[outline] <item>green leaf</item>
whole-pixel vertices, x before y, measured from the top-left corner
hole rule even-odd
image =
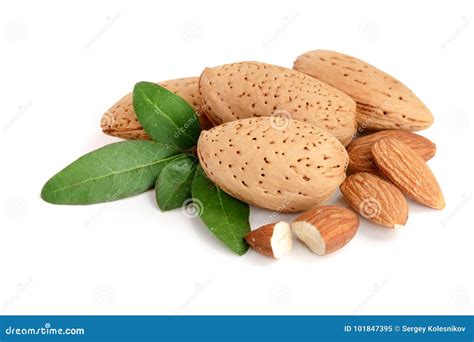
[[[133,106],[138,119],[145,131],[154,141],[161,142],[173,145],[182,150],[187,150],[195,146],[200,133],[200,127],[198,119],[193,109],[184,99],[162,87],[154,83],[146,82],[140,82],[135,85],[133,92]]]
[[[159,208],[164,211],[181,207],[185,201],[191,197],[191,186],[198,163],[197,159],[195,157],[183,154],[167,164],[161,172],[157,180],[155,188],[156,190],[156,198]]]
[[[232,197],[216,186],[205,174],[200,165],[197,169],[192,185],[192,192],[193,200],[198,209],[199,215],[202,220],[213,234],[233,251],[241,256],[248,251],[249,245],[245,242],[244,237],[250,230],[250,225],[249,220],[250,210],[248,205]]]
[[[43,188],[41,196],[45,201],[55,204],[90,204],[113,201],[138,194],[153,187],[160,172],[165,165],[176,158],[179,152],[175,147],[156,142],[146,141],[126,141],[108,145],[83,156],[68,166],[49,180]]]

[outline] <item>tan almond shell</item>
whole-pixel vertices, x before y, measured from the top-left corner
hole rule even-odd
[[[377,176],[366,172],[360,172],[347,177],[340,187],[341,193],[351,207],[367,219],[377,224],[390,228],[394,228],[400,225],[402,226],[406,224],[408,216],[408,205],[405,198],[399,189],[389,182],[384,180]]]
[[[292,121],[290,127],[282,128],[278,119],[265,117],[232,121],[202,132],[198,141],[197,150],[201,165],[209,178],[227,193],[249,204],[275,211],[287,213],[304,211],[316,205],[324,203],[344,180],[348,159],[347,153],[342,145],[336,138],[320,128],[304,122]]]
[[[137,118],[134,111],[132,102],[133,98],[133,94],[129,93],[122,98],[107,111],[103,116],[101,122],[101,127],[104,133],[109,135],[126,139],[150,140],[148,136],[144,131]],[[198,86],[198,77],[192,77],[160,82],[159,84],[167,89],[180,96],[190,104],[195,111],[199,111],[201,104]],[[205,115],[199,113],[198,117],[202,128],[205,129],[212,127],[212,125]]]
[[[273,224],[268,224],[261,227],[248,233],[245,237],[246,242],[256,251],[263,255],[268,256],[273,258],[274,255],[271,243],[272,236],[274,231],[275,223],[271,223]]]
[[[294,63],[294,69],[321,80],[351,96],[357,102],[357,110],[356,119],[359,127],[372,130],[399,129],[413,131],[417,131],[428,128],[433,122],[433,117],[430,111],[412,91],[395,78],[365,62],[353,57],[333,51],[321,50],[314,50],[299,56]]]
[[[355,115],[355,103],[350,97],[338,90],[326,84],[304,74],[288,68],[256,62],[241,62],[210,68],[206,68],[201,75],[199,85],[203,104],[202,110],[216,125],[231,121],[253,117],[280,116],[309,123],[323,128],[335,136],[346,146],[351,140],[356,130]]]
[[[415,133],[401,130],[385,130],[355,139],[346,147],[349,155],[349,161],[348,172],[352,173],[361,172],[378,172],[373,160],[371,149],[375,142],[383,138],[394,138],[406,144],[421,156],[426,161],[430,160],[436,153],[436,145],[428,139]]]
[[[311,209],[298,216],[293,222],[305,221],[313,225],[320,233],[325,243],[325,254],[333,252],[345,246],[355,235],[359,226],[359,219],[356,213],[351,210],[345,208],[334,206],[320,206]]]
[[[415,201],[419,203],[435,209],[443,209],[445,206],[444,198],[440,187],[434,175],[429,167],[423,159],[413,150],[410,147],[398,140],[389,138],[385,138],[376,142],[372,148],[372,152],[375,164],[384,176],[388,178],[393,184]]]

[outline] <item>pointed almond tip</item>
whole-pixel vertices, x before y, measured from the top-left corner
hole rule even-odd
[[[437,210],[443,210],[446,206],[446,205],[445,201],[443,197],[442,196],[433,208]]]
[[[387,138],[383,138],[375,143],[372,148],[372,153],[375,163],[384,176],[386,177],[402,191],[415,201],[423,205],[439,210],[444,208],[444,198],[438,182],[435,177],[432,171],[423,159],[423,158],[407,145],[397,139]]]

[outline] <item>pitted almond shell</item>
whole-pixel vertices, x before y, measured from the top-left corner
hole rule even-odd
[[[344,180],[348,159],[347,153],[342,145],[336,138],[320,128],[304,122],[294,121],[287,127],[283,127],[279,121],[283,119],[265,117],[239,120],[226,123],[202,132],[198,142],[197,151],[201,165],[207,176],[223,190],[246,203],[278,212],[297,212],[306,210],[316,205],[324,203]]]
[[[357,102],[357,110],[356,119],[359,127],[371,130],[399,129],[413,131],[417,131],[428,128],[433,122],[433,117],[430,111],[410,89],[393,77],[371,65],[361,60],[338,52],[323,50],[314,50],[299,56],[294,63],[294,69],[327,83],[351,96]]]
[[[132,139],[149,140],[148,136],[144,131],[139,122],[135,114],[132,103],[132,92],[122,98],[107,111],[103,116],[101,122],[101,127],[104,133],[109,135],[126,139]],[[192,77],[160,82],[159,84],[167,89],[180,96],[190,104],[193,109],[197,112],[201,127],[205,130],[213,126],[204,114],[198,112],[201,104],[198,86],[198,77]]]
[[[215,125],[245,118],[258,117],[279,116],[308,123],[323,128],[336,137],[346,146],[351,140],[356,128],[355,117],[355,102],[348,96],[342,92],[324,83],[297,71],[283,67],[257,62],[241,62],[205,69],[200,77],[199,86],[203,104],[202,110]]]

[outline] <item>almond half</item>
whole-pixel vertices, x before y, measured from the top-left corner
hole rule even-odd
[[[291,225],[293,231],[299,239],[309,247],[312,252],[319,255],[325,255],[341,248],[349,242],[353,238],[357,231],[359,224],[358,216],[351,210],[334,206],[320,206],[309,210],[297,217]]]
[[[381,172],[386,177],[403,192],[415,201],[426,206],[436,209],[442,209],[446,206],[443,195],[439,185],[433,173],[426,163],[415,151],[405,144],[398,140],[389,138],[385,138],[376,142],[372,148],[372,154],[376,165]]]
[[[292,250],[292,235],[289,223],[281,221],[281,222],[274,223],[263,226],[251,232],[245,236],[245,239],[250,246],[258,252],[264,255],[278,259]]]
[[[355,139],[349,145],[347,149],[349,156],[349,163],[348,170],[350,173],[363,172],[376,172],[377,169],[373,161],[373,157],[371,151],[373,144],[379,140],[385,138],[394,138],[404,143],[410,147],[426,161],[430,160],[436,154],[436,145],[427,138],[411,132],[400,130],[385,130]]]
[[[340,187],[341,193],[351,207],[367,219],[377,224],[390,228],[398,228],[406,224],[408,216],[408,205],[406,200],[401,191],[392,184],[375,175],[364,172],[359,172],[348,177]]]

